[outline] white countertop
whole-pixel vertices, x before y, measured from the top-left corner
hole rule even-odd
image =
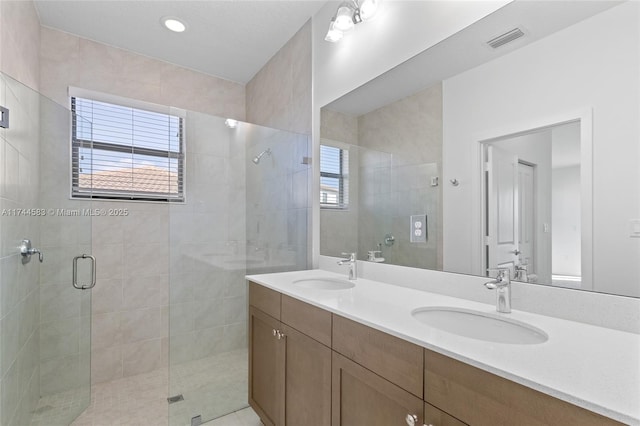
[[[494,314],[496,306],[360,278],[355,281],[356,287],[346,290],[322,290],[302,288],[293,284],[294,280],[319,277],[346,278],[345,274],[338,274],[322,270],[310,270],[281,273],[246,276],[250,280],[282,293],[393,335],[568,402],[625,423],[640,426],[640,335],[516,310],[509,314],[501,314],[541,329],[549,335],[548,341],[534,345],[507,344],[488,342],[460,336],[427,326],[412,317],[411,312],[415,307],[442,306],[470,309]]]

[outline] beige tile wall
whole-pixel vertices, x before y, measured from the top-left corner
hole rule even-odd
[[[362,200],[360,215],[363,219],[359,228],[360,251],[371,250],[386,232],[392,233],[396,239],[394,246],[385,250],[385,255],[395,264],[433,269],[442,269],[442,178],[436,187],[430,186],[430,177],[441,176],[442,164],[442,84],[437,84],[415,94],[358,117],[358,139],[360,147],[393,154],[393,165],[386,182],[381,185],[375,183],[376,177],[379,181],[382,176],[379,170],[370,170],[371,176],[362,176],[361,182],[372,183],[373,188],[363,190],[368,196]],[[426,213],[428,217],[428,243],[410,243],[409,238],[409,215]],[[388,230],[376,233],[380,223],[384,223]]]
[[[38,170],[39,122],[39,98],[37,92],[6,76],[0,74],[0,104],[10,109],[10,128],[0,130],[0,212],[0,239],[2,243],[0,249],[0,425],[29,424],[31,411],[36,408],[39,397],[39,348],[40,344],[39,311],[40,302],[39,279],[40,265],[36,256],[29,264],[22,264],[21,255],[16,251],[22,238],[30,238],[35,246],[40,246],[39,234],[40,226],[39,217],[27,215],[15,210],[37,208],[39,174]]]
[[[442,136],[442,87],[438,84],[415,94],[363,115],[355,117],[323,108],[321,112],[321,138],[354,145],[351,150],[358,153],[358,161],[350,170],[353,179],[358,179],[358,186],[351,184],[352,192],[350,196],[353,205],[348,212],[321,210],[321,234],[320,249],[322,254],[337,256],[342,251],[339,247],[350,247],[357,240],[354,250],[358,252],[360,259],[366,259],[367,250],[375,250],[386,234],[391,233],[397,240],[392,247],[383,247],[383,256],[392,264],[442,270],[442,181],[435,187],[430,186],[430,177],[441,176]],[[409,215],[423,213],[428,215],[428,240],[426,244],[409,242]],[[354,166],[360,174],[352,173]]]
[[[350,204],[348,210],[320,209],[320,253],[329,256],[340,256],[342,252],[358,252],[358,242],[359,180],[360,157],[357,145],[358,141],[358,125],[357,117],[322,108],[321,113],[321,143],[349,149],[349,192]]]
[[[1,0],[0,5],[0,71],[10,76],[16,80],[35,90],[39,90],[39,79],[40,25],[38,16],[32,1],[8,0]]]
[[[82,247],[68,247],[64,240],[71,234],[90,236],[91,250],[98,260],[97,281],[92,300],[92,381],[96,383],[145,372],[168,365],[170,242],[170,219],[169,206],[165,204],[116,202],[110,203],[95,201],[100,208],[129,208],[129,215],[118,217],[94,217],[92,222],[68,224],[54,223],[42,228],[52,229],[48,244],[62,253]],[[42,28],[41,57],[41,92],[60,105],[68,107],[68,87],[73,86],[224,117],[245,119],[245,91],[242,85],[175,66],[48,28]],[[69,142],[68,117],[59,117],[64,114],[51,107],[52,111],[46,122],[50,139],[42,151],[48,162],[43,163],[43,201],[48,206],[78,208],[83,202],[69,199]],[[208,182],[200,187],[214,191],[218,186],[210,184],[217,176],[196,177],[192,172],[198,170],[203,172],[216,169],[216,155],[198,155],[187,159],[187,203],[183,207],[195,215],[188,220],[192,231],[183,228],[172,235],[179,237],[184,232],[198,233],[198,226],[217,226],[220,217],[211,214],[212,204],[205,201],[216,197],[204,197],[196,193],[199,180]],[[43,301],[43,311],[65,312],[66,296]],[[53,282],[43,286],[43,294],[71,294],[67,288],[57,287]],[[201,136],[211,151],[216,149],[216,137],[201,129]],[[66,358],[55,352],[47,362],[64,364]],[[61,265],[59,274],[69,274],[68,268]],[[191,219],[211,217],[210,223]],[[190,141],[187,133],[187,155]],[[199,131],[191,129],[194,137]],[[204,165],[197,162],[210,161]]]
[[[41,67],[41,93],[64,106],[69,106],[68,87],[72,86],[185,109],[241,120],[245,120],[245,89],[243,85],[133,53],[129,51],[113,47],[49,28],[43,27],[41,31],[40,59]]]
[[[312,82],[311,25],[309,20],[270,60],[253,78],[246,86],[246,113],[247,121],[256,124],[294,132],[307,134],[311,134]]]
[[[10,129],[0,129],[0,210],[37,207],[39,175],[39,98],[36,91],[39,86],[39,46],[40,28],[36,10],[31,2],[15,1],[0,1],[0,71],[5,75],[0,75],[0,105],[10,109]],[[31,238],[35,244],[39,244],[40,219],[36,217],[2,215],[0,221],[0,425],[29,424],[31,411],[36,408],[40,392],[39,369],[39,273],[40,265],[36,260],[26,265],[21,264],[21,256],[16,253],[16,248],[22,238]]]
[[[264,256],[267,260],[268,267],[248,267],[249,273],[303,269],[310,263],[311,245],[308,231],[311,218],[308,199],[309,193],[310,168],[302,164],[303,158],[310,156],[310,144],[308,136],[280,133],[270,142],[252,137],[246,142],[256,151],[248,154],[249,159],[269,147],[274,152],[256,167],[250,165],[247,171],[247,257]],[[309,20],[269,61],[246,86],[247,122],[306,135],[311,135],[312,99],[312,74],[311,21]]]

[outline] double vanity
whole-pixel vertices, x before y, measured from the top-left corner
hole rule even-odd
[[[640,382],[638,360],[640,335],[516,310],[509,313],[496,313],[496,306],[361,278],[349,281],[346,276],[322,269],[249,276],[249,401],[265,425],[484,425],[579,425],[640,424]]]

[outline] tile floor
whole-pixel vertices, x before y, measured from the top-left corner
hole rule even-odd
[[[87,409],[73,422],[71,426],[188,426],[193,415],[201,414],[203,420],[216,419],[203,424],[210,426],[260,426],[261,422],[251,408],[247,408],[247,350],[243,349],[183,364],[172,366],[171,379],[169,384],[169,372],[165,369],[94,385],[91,390],[91,401]],[[86,389],[62,393],[41,398],[38,408],[34,413],[31,426],[67,426],[71,417],[87,403],[88,393]],[[184,401],[167,404],[167,396],[180,392],[184,397]]]

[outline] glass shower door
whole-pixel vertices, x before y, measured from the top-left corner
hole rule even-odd
[[[8,127],[0,129],[0,192],[0,240],[1,244],[0,263],[0,330],[2,346],[0,398],[2,402],[0,424],[68,426],[87,408],[90,402],[91,291],[73,288],[74,256],[91,254],[92,213],[90,200],[77,202],[69,200],[68,164],[70,111],[7,76],[0,74],[0,105],[10,110]],[[78,258],[76,276],[79,287],[92,284],[93,271],[90,258]]]
[[[170,205],[169,395],[169,426],[179,426],[203,423],[245,408],[248,404],[247,292],[246,273],[254,273],[306,269],[308,256],[307,224],[308,212],[309,140],[307,136],[240,122],[236,128],[226,127],[224,118],[188,111],[186,117],[187,148],[186,155],[186,203]]]
[[[47,215],[42,219],[40,236],[42,245],[49,255],[41,267],[40,281],[41,289],[41,328],[40,403],[34,414],[34,424],[38,416],[45,419],[44,424],[69,425],[88,407],[91,400],[91,286],[95,285],[96,269],[95,261],[90,257],[92,253],[92,224],[94,215],[99,214],[91,200],[69,200],[70,184],[67,173],[62,174],[61,170],[69,170],[70,111],[49,99],[40,97],[40,205],[47,209]],[[78,118],[84,127],[90,129],[91,125],[86,119]]]

